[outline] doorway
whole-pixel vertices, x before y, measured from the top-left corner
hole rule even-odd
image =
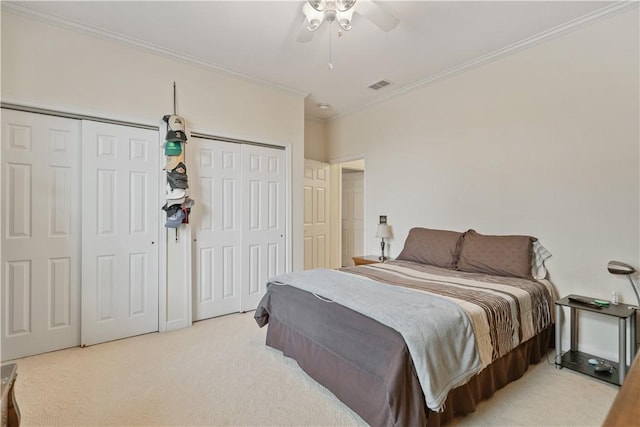
[[[364,172],[357,170],[347,169],[343,169],[342,174],[342,218],[341,222],[342,228],[342,265],[343,267],[352,265],[352,257],[364,255],[363,249],[364,247],[363,240],[364,232],[363,228],[364,216],[363,192],[364,182]]]
[[[365,164],[364,159],[359,159],[340,164],[340,174],[341,178],[340,193],[341,206],[340,215],[340,232],[341,250],[340,265],[344,267],[353,265],[352,257],[365,255],[364,252],[365,244],[364,233],[365,213],[364,184]]]
[[[319,268],[330,268],[330,248],[329,244],[330,224],[330,165],[325,163],[305,158],[304,183],[304,270]]]

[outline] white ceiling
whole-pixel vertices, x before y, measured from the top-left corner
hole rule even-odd
[[[584,21],[584,15],[598,16],[620,2],[581,1],[374,1],[378,7],[398,18],[401,23],[394,29],[385,33],[357,12],[353,19],[353,29],[338,38],[336,24],[331,32],[333,69],[329,69],[329,30],[325,22],[309,43],[298,43],[296,39],[304,20],[302,13],[303,1],[57,1],[1,2],[8,7],[66,23],[129,43],[188,58],[209,66],[305,94],[305,117],[325,119],[344,114],[452,71],[492,57],[522,45],[522,41],[538,39],[541,33],[553,34],[557,26]],[[375,92],[367,87],[382,79],[390,81],[391,85]],[[317,103],[328,103],[332,107],[324,113],[317,108]]]

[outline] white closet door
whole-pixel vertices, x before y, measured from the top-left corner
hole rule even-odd
[[[79,345],[80,339],[79,312],[79,255],[80,233],[78,213],[79,182],[79,149],[80,121],[2,109],[2,225],[2,265],[2,361]]]
[[[329,219],[330,215],[329,190],[329,165],[313,160],[305,159],[304,182],[304,269],[327,268],[329,264]]]
[[[193,320],[200,320],[240,311],[240,278],[241,236],[242,218],[240,213],[241,191],[241,146],[237,144],[198,138],[191,138],[187,145],[187,164],[191,196],[196,202],[189,219],[194,238],[193,247],[193,281],[194,285],[193,300]]]
[[[242,261],[241,311],[254,310],[265,292],[268,279],[284,272],[285,262],[285,208],[286,204],[285,193],[286,174],[284,150],[250,145],[242,145],[242,216],[243,220],[242,243]]]
[[[82,319],[81,342],[84,346],[158,330],[158,245],[160,208],[162,204],[158,199],[159,155],[161,150],[157,131],[87,121],[83,121],[82,228],[83,265],[82,270]]]

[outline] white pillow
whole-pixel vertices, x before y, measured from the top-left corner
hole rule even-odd
[[[532,260],[532,276],[536,279],[543,279],[547,276],[547,271],[545,265],[545,260],[553,255],[536,240],[533,244],[532,249],[533,253]]]

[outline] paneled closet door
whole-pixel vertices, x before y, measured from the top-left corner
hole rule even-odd
[[[242,218],[240,213],[241,191],[241,146],[237,144],[201,138],[190,138],[186,150],[190,195],[196,202],[189,220],[194,235],[193,250],[193,320],[200,320],[240,311],[240,271]]]
[[[79,201],[80,121],[37,114],[2,109],[2,225],[1,249],[2,291],[2,361],[75,346],[80,343],[79,305],[80,251]]]
[[[285,151],[279,149],[249,145],[242,145],[242,215],[243,221],[242,244],[242,260],[241,311],[254,310],[265,292],[268,279],[276,275],[284,273],[285,263],[286,204],[285,191],[286,182]]]
[[[159,156],[161,149],[157,131],[87,121],[83,121],[82,190],[82,246],[83,250],[82,275],[82,319],[81,344],[88,345],[151,332],[158,331],[158,254],[159,222],[161,203],[158,196],[160,171]]]

